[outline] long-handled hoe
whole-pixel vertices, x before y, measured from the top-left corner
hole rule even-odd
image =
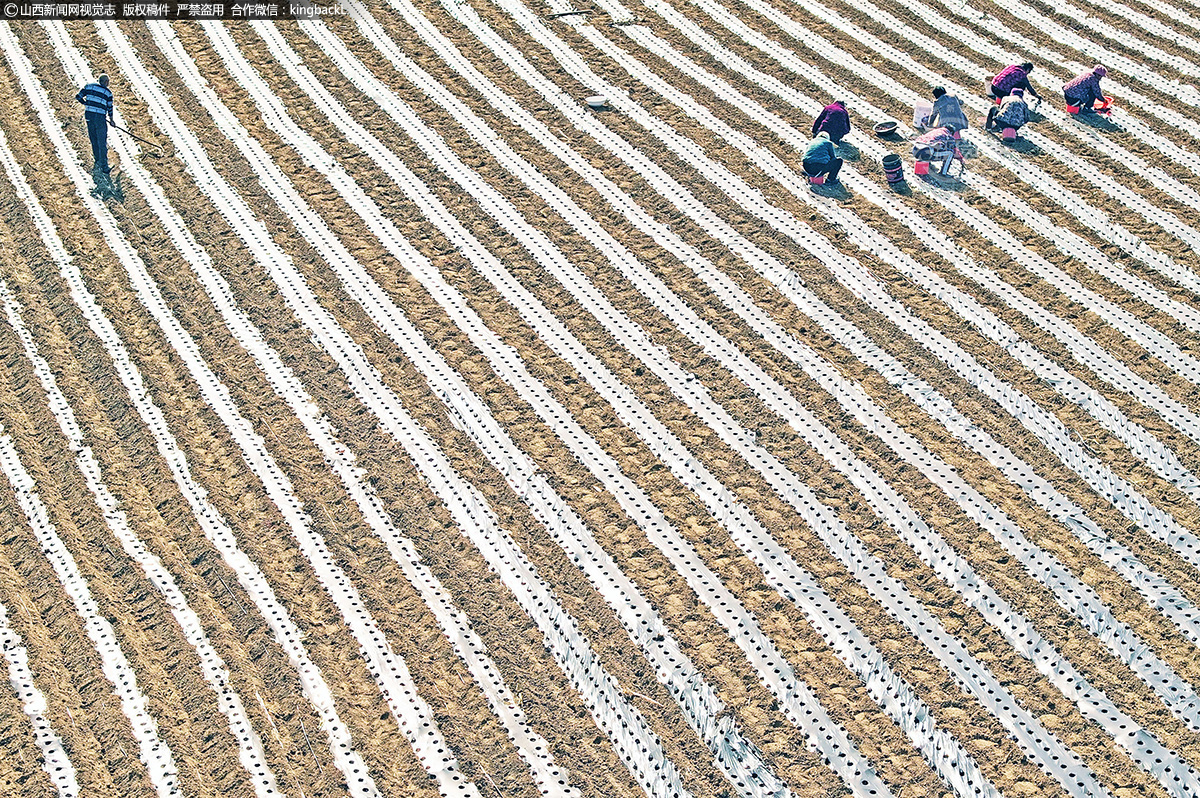
[[[120,200],[124,199],[120,183],[120,166],[111,173],[97,177],[98,182],[97,189],[99,196],[114,198]],[[148,140],[117,124],[111,120],[108,120],[108,125],[116,130],[156,149],[155,156],[160,158],[164,153],[163,146]]]
[[[163,155],[164,151],[162,146],[154,142],[150,141],[135,134],[131,131],[118,125],[114,122],[110,120],[108,123],[110,127],[114,128],[119,131],[126,134],[140,142],[144,143],[156,148],[158,150],[157,155]]]

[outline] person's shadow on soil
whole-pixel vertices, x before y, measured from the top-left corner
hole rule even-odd
[[[1108,116],[1100,114],[1080,114],[1075,117],[1080,123],[1097,130],[1105,132],[1114,132],[1120,130],[1119,126],[1112,122]]]
[[[112,199],[118,202],[124,202],[124,197],[121,182],[122,175],[111,177],[107,175],[93,175],[96,183],[95,187],[91,192],[92,196],[102,200]]]
[[[823,184],[810,186],[811,190],[818,195],[835,199],[848,199],[849,193],[841,182],[833,183],[827,182]]]
[[[961,172],[957,175],[946,175],[931,172],[930,174],[924,177],[925,181],[940,189],[957,192],[964,192],[968,187],[961,177]]]
[[[1041,155],[1045,153],[1038,145],[1024,138],[1018,138],[1014,141],[1005,143],[1008,147],[1015,151],[1025,155]]]
[[[855,162],[861,160],[861,153],[855,146],[845,141],[841,141],[837,146],[837,156],[846,161]]]

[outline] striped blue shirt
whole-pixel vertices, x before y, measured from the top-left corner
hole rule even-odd
[[[76,99],[85,106],[85,115],[95,115],[107,116],[111,114],[113,109],[113,94],[109,89],[97,83],[90,83],[78,92]]]

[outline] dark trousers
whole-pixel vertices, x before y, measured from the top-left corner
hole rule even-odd
[[[1066,104],[1080,108],[1079,113],[1083,115],[1095,113],[1094,106],[1094,100],[1090,99],[1080,99],[1070,97],[1064,94],[1064,99]]]
[[[85,114],[85,118],[94,159],[94,169],[106,174],[110,171],[107,158],[107,120],[105,116],[98,114]]]
[[[832,181],[836,180],[841,167],[843,164],[843,159],[835,157],[825,164],[817,163],[807,160],[802,161],[802,167],[807,176],[812,177],[816,177],[822,175],[826,175],[828,180]]]

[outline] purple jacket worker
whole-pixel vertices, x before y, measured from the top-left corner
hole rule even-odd
[[[1108,74],[1105,66],[1097,65],[1090,70],[1081,74],[1064,84],[1063,91],[1065,101],[1068,105],[1080,107],[1082,113],[1091,113],[1095,102],[1104,102],[1104,95],[1100,88],[1100,79]]]
[[[825,106],[814,122],[811,135],[816,136],[821,132],[827,132],[831,141],[835,144],[839,143],[850,132],[851,128],[848,113],[844,101],[835,101]]]
[[[990,92],[992,97],[998,100],[1010,95],[1014,88],[1020,88],[1028,95],[1040,100],[1040,96],[1032,86],[1029,80],[1029,74],[1035,66],[1028,61],[1019,65],[1010,65],[998,73],[992,80],[990,84]]]

